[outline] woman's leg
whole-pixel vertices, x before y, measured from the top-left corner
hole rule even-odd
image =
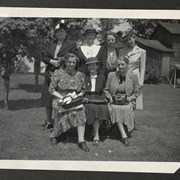
[[[77,127],[78,135],[78,146],[83,150],[87,152],[89,152],[90,151],[85,142],[84,137],[85,129],[85,125],[82,125]]]
[[[128,138],[126,133],[124,129],[123,123],[121,123],[117,122],[117,125],[120,132],[122,136],[122,141],[125,146],[129,146]]]
[[[51,120],[52,116],[52,107],[50,106],[46,106],[46,111],[47,123],[50,124],[52,123],[52,118]]]
[[[117,125],[119,130],[121,134],[123,139],[128,137],[127,136],[127,135],[124,129],[123,123],[117,122]]]
[[[100,123],[97,119],[93,124],[94,138],[94,140],[99,140],[99,129]]]
[[[54,109],[54,118],[55,116],[54,122],[54,126],[53,130],[50,135],[50,144],[52,145],[56,145],[57,143],[57,138],[60,134],[58,130],[58,119],[59,117],[58,112],[59,114],[58,109]]]
[[[84,142],[85,140],[84,139],[85,129],[85,125],[82,125],[77,127],[78,137],[78,143]]]

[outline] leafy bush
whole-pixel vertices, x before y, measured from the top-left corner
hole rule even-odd
[[[160,71],[158,67],[157,66],[155,67],[147,66],[146,68],[145,77],[145,81],[144,79],[145,83],[150,84],[155,84],[160,83]]]

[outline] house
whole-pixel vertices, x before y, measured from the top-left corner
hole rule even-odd
[[[146,67],[150,67],[155,68],[153,67],[158,67],[158,68],[160,72],[161,77],[168,77],[169,75],[170,64],[173,58],[173,50],[169,48],[166,47],[157,40],[149,40],[138,37],[136,37],[136,42],[138,46],[145,50],[146,50]]]
[[[180,23],[170,23],[160,22],[155,29],[151,37],[151,39],[157,40],[159,41],[165,46],[169,48],[173,49],[174,55],[174,62],[176,62],[180,63]]]

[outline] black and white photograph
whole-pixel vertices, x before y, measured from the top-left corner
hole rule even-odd
[[[163,19],[151,18],[131,18],[127,17],[117,18],[109,16],[108,18],[94,17],[76,17],[68,18],[64,16],[42,17],[16,17],[2,16],[0,20],[0,160],[29,160],[64,161],[69,162],[73,161],[110,162],[180,162],[180,146],[179,142],[180,132],[180,108],[179,104],[180,100],[180,19],[170,18]]]

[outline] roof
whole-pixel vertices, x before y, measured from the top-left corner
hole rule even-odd
[[[170,23],[160,22],[158,23],[168,31],[173,34],[179,34],[180,36],[180,24],[178,23]]]
[[[164,52],[168,52],[172,53],[174,51],[172,49],[168,48],[162,44],[157,40],[149,40],[138,37],[134,38],[136,39],[136,41],[144,45],[145,46],[158,50]]]

